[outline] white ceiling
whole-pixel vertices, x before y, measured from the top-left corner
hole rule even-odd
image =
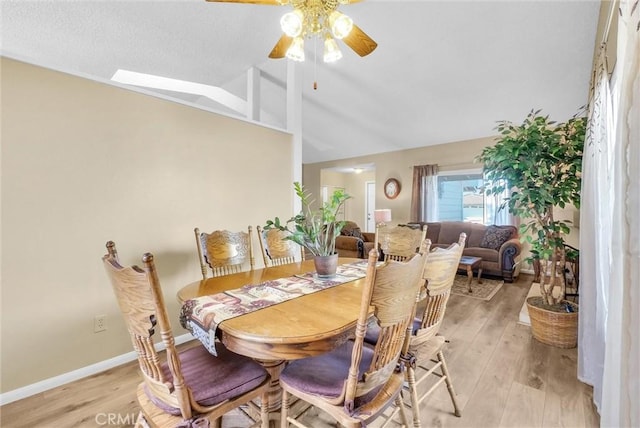
[[[403,1],[369,0],[339,8],[379,44],[377,50],[363,59],[339,41],[344,57],[334,64],[314,63],[313,43],[307,43],[307,60],[302,67],[303,81],[302,127],[304,163],[333,160],[489,136],[498,120],[521,121],[529,110],[540,108],[557,120],[565,120],[586,103],[600,0],[470,1],[447,0]],[[260,69],[263,77],[261,87],[262,109],[276,117],[270,124],[284,128],[286,97],[286,60],[271,60],[266,57],[280,36],[279,18],[289,7],[205,2],[201,0],[161,1],[56,1],[2,0],[1,53],[48,67],[108,79],[119,69],[218,86],[246,99],[246,73],[252,66]],[[167,95],[231,113],[207,98],[163,91]],[[313,91],[314,78],[319,88]]]

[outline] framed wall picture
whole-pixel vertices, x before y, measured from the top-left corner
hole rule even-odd
[[[400,184],[398,180],[394,178],[390,178],[385,182],[384,187],[384,192],[385,196],[389,199],[394,199],[399,195],[401,188]]]

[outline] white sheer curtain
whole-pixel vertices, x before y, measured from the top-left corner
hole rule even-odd
[[[606,345],[602,395],[601,424],[605,426],[619,426],[640,427],[640,208],[640,5],[638,0],[620,1],[620,17],[618,27],[618,46],[614,95],[614,110],[616,118],[616,130],[613,157],[613,199],[612,260],[607,320],[605,334]]]
[[[501,180],[497,183],[505,185],[505,190],[499,194],[487,195],[485,192],[484,199],[484,212],[485,224],[506,225],[515,225],[514,218],[509,211],[508,205],[502,206],[507,201],[511,194],[510,189],[507,188],[507,183],[503,180]]]
[[[426,200],[425,201],[426,204],[424,208],[425,216],[425,221],[430,222],[434,222],[438,221],[438,175],[430,175],[425,177]]]
[[[583,157],[583,174],[581,194],[580,245],[580,298],[578,352],[578,376],[580,380],[593,385],[595,406],[601,409],[602,384],[605,344],[605,326],[609,286],[610,240],[612,216],[610,212],[612,184],[610,174],[610,146],[613,141],[613,130],[611,96],[608,80],[605,45],[600,48],[597,60],[592,93],[589,108],[588,126]]]
[[[604,51],[600,56],[594,81],[595,89],[590,106],[590,126],[585,145],[580,233],[581,247],[579,346],[579,360],[578,375],[581,380],[594,385],[594,400],[600,411],[602,427],[640,427],[640,182],[640,6],[638,0],[620,0],[616,68],[612,82],[612,98],[607,88],[606,67],[602,70]]]

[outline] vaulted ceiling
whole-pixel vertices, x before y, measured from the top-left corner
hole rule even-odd
[[[490,136],[497,120],[521,120],[530,109],[540,109],[561,121],[571,116],[587,99],[599,6],[599,0],[469,1],[449,0],[403,1],[367,0],[338,8],[379,44],[375,52],[361,58],[339,41],[344,57],[331,65],[321,62],[322,45],[307,42],[307,59],[301,67],[303,98],[301,109],[304,164]],[[266,57],[281,35],[279,19],[291,7],[207,2],[203,0],[158,1],[58,1],[2,0],[1,44],[2,54],[60,70],[108,80],[120,69],[219,87],[246,100],[248,69],[260,69],[262,120],[269,125],[285,128],[287,59],[274,60]],[[232,114],[238,114],[203,96],[155,89],[158,93]],[[313,60],[316,47],[319,54],[318,62]]]

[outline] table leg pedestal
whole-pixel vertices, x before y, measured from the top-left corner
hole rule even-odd
[[[473,278],[473,274],[472,267],[471,265],[467,265],[466,269],[467,271],[468,281],[467,286],[468,284],[468,292],[471,293],[473,292],[471,287],[471,283]]]
[[[285,366],[286,361],[282,360],[273,361],[265,360],[255,360],[259,363],[267,370],[271,377],[269,392],[269,404],[268,408],[270,415],[279,411],[282,403],[282,393],[279,382],[279,376]]]

